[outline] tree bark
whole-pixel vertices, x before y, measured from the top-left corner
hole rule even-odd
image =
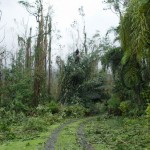
[[[40,6],[40,7],[38,11],[39,13],[38,15],[39,19],[38,17],[39,28],[37,41],[37,45],[35,49],[35,61],[34,78],[34,92],[33,105],[36,106],[39,104],[40,97],[42,93],[41,94],[42,85],[44,77],[44,59],[43,55],[44,51],[43,45],[44,33],[43,35],[44,31],[43,29],[44,25],[43,10],[43,6],[41,1],[39,0]]]
[[[30,32],[29,36],[27,40],[26,51],[26,69],[30,69],[31,67],[31,40],[32,28],[30,28]]]
[[[51,51],[52,37],[52,21],[50,15],[49,18],[49,42],[48,55],[48,63],[49,61],[48,68],[48,95],[52,94],[51,93]]]

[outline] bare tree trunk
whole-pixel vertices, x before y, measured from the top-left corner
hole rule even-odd
[[[85,17],[84,19],[85,15],[84,10],[82,5],[80,9],[79,7],[79,12],[82,17],[84,28],[83,26],[83,31],[84,39],[83,48],[85,52],[86,56],[87,54],[87,47],[86,43],[87,37],[85,26]]]
[[[47,67],[47,62],[46,64],[47,58],[47,53],[48,45],[47,34],[48,30],[47,32],[48,28],[47,30],[48,24],[48,14],[46,17],[45,30],[45,34],[46,32],[44,39],[44,50],[45,56],[44,61],[45,65],[44,63],[45,67],[45,73],[46,75]]]
[[[26,51],[26,60],[25,61],[26,65],[26,69],[31,69],[31,40],[32,28],[30,28],[30,32],[29,36],[27,40]]]
[[[83,18],[84,27],[83,28],[84,41],[84,42],[83,46],[85,51],[86,56],[87,54],[87,44],[86,46],[87,38],[86,30],[85,23],[84,16],[82,16]]]
[[[48,68],[48,95],[52,94],[51,93],[51,50],[52,36],[52,21],[50,15],[49,18],[49,42],[48,55],[48,63],[49,61]]]
[[[38,17],[39,28],[37,41],[37,45],[35,49],[35,62],[34,79],[34,92],[33,105],[36,106],[39,104],[39,100],[41,95],[41,90],[44,77],[43,78],[44,70],[44,59],[43,55],[44,51],[43,44],[44,46],[43,42],[44,36],[43,32],[44,33],[43,29],[44,25],[43,10],[43,6],[41,1],[39,0],[40,6],[39,11],[38,9],[39,14],[38,15],[39,19]]]

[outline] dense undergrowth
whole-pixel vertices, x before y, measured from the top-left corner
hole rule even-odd
[[[149,140],[150,142],[149,130],[150,108],[149,104],[146,110],[144,115],[138,117],[126,115],[123,110],[122,116],[115,116],[112,114],[105,114],[110,110],[110,103],[107,107],[105,104],[98,103],[94,105],[91,109],[79,105],[63,106],[54,102],[49,103],[51,104],[40,105],[34,110],[30,116],[22,112],[16,113],[13,111],[6,111],[5,109],[1,109],[0,136],[0,150],[4,150],[15,149],[22,147],[27,150],[30,149],[42,149],[44,146],[44,144],[54,129],[62,124],[69,119],[74,118],[84,118],[90,115],[97,115],[99,116],[96,121],[91,122],[87,123],[85,127],[85,131],[87,138],[95,147],[95,149],[110,150],[108,149],[116,150],[135,149],[139,150],[144,149],[149,149],[150,147]],[[58,149],[60,146],[65,147],[66,145],[70,148],[77,147],[73,143],[77,142],[76,131],[80,122],[78,122],[68,127],[60,134],[59,141],[56,145]],[[97,114],[93,114],[93,109],[94,109]],[[118,109],[121,108],[119,104]],[[70,142],[67,141],[70,140]]]
[[[109,117],[108,115],[104,115],[99,117],[98,117],[96,121],[91,122],[88,124],[87,124],[85,129],[86,135],[88,139],[94,146],[96,150],[102,149],[103,150],[135,150],[133,149],[140,150],[146,150],[150,149],[150,142],[149,144],[150,138],[148,123],[148,120],[144,117],[135,118],[123,117]]]
[[[95,149],[110,150],[150,150],[150,69],[150,0],[145,0],[141,1],[135,0],[105,0],[109,7],[114,9],[114,11],[120,15],[120,21],[118,26],[111,29],[115,34],[114,44],[109,39],[109,30],[106,37],[101,38],[98,31],[93,37],[86,37],[85,25],[84,23],[83,39],[74,40],[72,47],[74,52],[68,56],[67,60],[62,60],[61,56],[57,56],[56,61],[58,69],[55,73],[51,64],[51,50],[52,52],[51,42],[52,35],[47,30],[52,22],[50,14],[43,16],[43,5],[41,0],[36,0],[34,6],[24,0],[19,2],[29,9],[35,7],[36,17],[39,28],[36,28],[37,34],[37,38],[33,40],[31,33],[25,37],[18,35],[18,39],[19,49],[14,56],[12,55],[9,59],[2,47],[0,50],[0,126],[0,150],[4,150],[22,149],[29,150],[42,148],[52,130],[63,123],[68,119],[75,118],[83,118],[92,115],[101,115],[96,121],[90,122],[85,126],[85,131],[88,139],[95,147]],[[69,137],[74,144],[75,142],[76,123],[75,127],[69,126],[70,130],[66,129],[60,134],[59,143],[57,143],[57,148],[61,145],[63,149],[66,149],[67,140]],[[83,6],[79,10],[84,21],[84,15]],[[81,47],[75,51],[73,49],[75,45]],[[72,27],[76,30],[78,25],[75,23]],[[73,145],[69,148],[76,149]],[[7,66],[8,60],[11,64]],[[0,9],[0,16],[3,14]],[[51,100],[56,98],[56,102]],[[62,48],[67,46],[60,45]],[[74,43],[76,41],[81,41],[78,43]],[[34,40],[36,43],[31,44]],[[50,41],[48,45],[46,41]],[[115,44],[116,40],[119,43]],[[6,56],[3,58],[4,53]],[[43,18],[49,18],[48,20]],[[47,64],[48,59],[49,65]]]
[[[17,144],[13,147],[19,148],[21,145],[25,145],[25,149],[33,149],[33,145],[35,146],[42,145],[45,143],[48,138],[51,130],[55,127],[62,124],[63,123],[69,119],[74,118],[80,118],[85,116],[88,111],[88,109],[86,109],[82,106],[78,105],[70,106],[62,106],[59,104],[55,102],[50,102],[52,103],[44,105],[40,105],[36,108],[37,109],[32,111],[32,114],[28,115],[22,112],[18,113],[14,111],[5,111],[7,110],[1,108],[0,111],[0,144],[2,147],[0,146],[0,149],[9,149],[9,145],[10,147],[13,146],[15,142]],[[29,143],[31,142],[32,144]]]

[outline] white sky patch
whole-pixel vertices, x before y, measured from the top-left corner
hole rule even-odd
[[[79,14],[78,7],[79,9],[82,5],[83,6],[85,14],[86,30],[88,38],[95,34],[96,30],[99,30],[101,35],[104,36],[109,28],[113,26],[117,26],[119,21],[118,17],[110,11],[108,11],[102,9],[108,7],[101,2],[104,0],[43,0],[47,8],[48,8],[49,5],[53,5],[54,14],[53,15],[53,23],[57,23],[57,29],[59,29],[60,30],[63,37],[62,41],[65,46],[65,51],[67,51],[67,48],[71,40],[72,40],[70,34],[69,36],[70,25],[71,25],[73,21],[77,21],[79,25],[79,27],[82,31],[83,26],[81,17]],[[35,29],[36,24],[35,19],[35,18],[28,14],[28,13],[24,7],[18,4],[18,0],[0,0],[1,4],[0,5],[0,9],[1,9],[3,13],[2,18],[0,25],[1,27],[4,26],[2,30],[0,31],[1,37],[3,34],[3,30],[5,30],[5,39],[3,43],[9,51],[13,46],[13,51],[15,51],[17,43],[17,33],[19,34],[23,34],[24,32],[24,27],[22,26],[23,22],[22,19],[26,25],[29,20],[28,24],[29,28],[33,25]],[[67,54],[63,51],[64,52],[59,52],[55,51],[54,55],[65,55]],[[29,2],[33,2],[35,0],[28,0]],[[14,21],[15,19],[18,24],[17,26],[15,22]]]

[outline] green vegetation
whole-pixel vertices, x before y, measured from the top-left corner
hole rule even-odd
[[[149,142],[150,138],[148,126],[148,122],[147,122],[146,118],[143,117],[137,118],[109,117],[107,115],[103,115],[99,117],[98,116],[97,121],[90,122],[87,124],[85,129],[88,140],[92,143],[96,150],[99,150],[100,148],[104,150],[126,150],[126,149],[130,150],[134,150],[134,149],[138,150],[147,149],[147,150],[150,148],[150,144]]]
[[[83,149],[79,146],[76,133],[79,125],[83,120],[82,118],[81,120],[74,123],[64,128],[62,132],[60,134],[58,138],[58,142],[56,144],[56,150],[81,150]]]
[[[56,57],[57,68],[55,72],[51,64],[52,60],[51,56],[52,46],[52,40],[55,36],[59,40],[58,35],[55,35],[51,15],[52,8],[49,8],[46,16],[44,12],[45,6],[41,0],[37,0],[32,5],[26,1],[19,2],[37,19],[37,37],[32,36],[32,29],[29,30],[29,34],[24,37],[18,35],[18,44],[19,50],[8,59],[6,54],[0,48],[0,150],[6,150],[23,149],[27,150],[38,149],[43,149],[47,140],[54,130],[70,119],[82,119],[69,125],[66,124],[60,131],[55,145],[57,150],[78,150],[82,149],[78,142],[77,131],[80,123],[84,123],[84,119],[88,116],[99,116],[96,120],[85,123],[85,134],[88,141],[97,150],[101,149],[104,150],[146,150],[150,149],[150,136],[149,132],[150,126],[150,0],[145,0],[141,1],[137,0],[106,0],[105,3],[119,15],[120,21],[118,26],[111,29],[107,32],[106,37],[101,38],[97,31],[93,37],[87,38],[84,16],[85,16],[83,7],[79,8],[80,15],[83,21],[83,37],[79,43],[79,37],[73,41],[78,41],[75,45],[80,45],[80,49],[73,48],[75,51],[69,54],[66,61],[59,56]],[[113,42],[108,38],[111,32],[115,32],[115,38]],[[75,21],[71,27],[80,34]],[[11,65],[6,65],[7,60]]]
[[[22,149],[29,150],[34,149],[32,150],[36,149],[35,150],[39,149],[39,150],[43,148],[45,141],[47,140],[51,133],[59,124],[54,125],[50,126],[48,130],[36,136],[31,137],[24,139],[16,139],[12,141],[8,141],[1,145],[0,150],[6,150],[19,149],[17,150]]]
[[[1,109],[1,114],[2,114],[1,118],[0,127],[0,144],[1,142],[0,150],[11,149],[11,148],[18,149],[22,148],[27,149],[41,149],[43,148],[45,143],[48,139],[50,135],[54,130],[65,122],[70,118],[84,117],[86,112],[86,110],[84,107],[78,106],[62,107],[64,108],[58,107],[58,104],[51,102],[52,103],[45,105],[47,106],[40,105],[34,113],[34,116],[26,117],[23,113],[17,114],[12,115],[11,113]],[[57,113],[53,110],[60,110]],[[77,127],[78,121],[77,125],[76,123],[73,124],[75,125],[72,125]],[[75,130],[71,132],[75,132]],[[54,114],[51,113],[53,112]]]
[[[43,149],[44,144],[47,140],[53,131],[55,129],[61,124],[59,123],[55,123],[54,125],[48,126],[47,125],[47,130],[43,131],[42,132],[37,130],[36,133],[30,130],[27,134],[22,131],[21,131],[17,134],[20,134],[15,138],[13,140],[11,139],[3,141],[3,143],[1,143],[0,150],[11,150],[15,149],[20,150],[18,149],[32,150],[30,149],[34,150],[35,148],[35,150],[39,149],[39,150]],[[16,126],[15,128],[17,131],[18,133],[19,127],[20,126]],[[21,126],[20,128],[22,128]]]
[[[1,145],[0,149],[11,149],[11,147],[15,147],[19,149],[22,147],[29,148],[27,149],[38,147],[42,147],[44,143],[50,135],[54,128],[55,128],[61,123],[57,123],[55,122],[59,122],[58,116],[47,115],[45,118],[39,117],[34,117],[24,118],[23,122],[22,120],[22,123],[20,119],[20,123],[13,123],[15,124],[10,123],[10,125],[6,124],[1,124],[0,141]]]

